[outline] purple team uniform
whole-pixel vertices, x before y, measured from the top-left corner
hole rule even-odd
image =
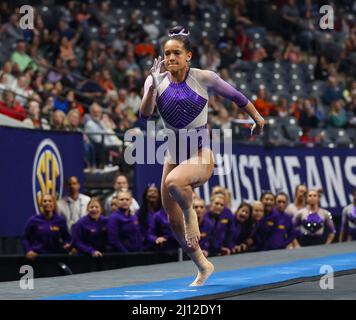
[[[232,242],[234,246],[239,245],[240,245],[246,241],[251,236],[252,228],[248,228],[246,222],[240,222],[235,216],[235,221],[233,238]]]
[[[204,147],[210,148],[210,141],[207,141],[209,134],[207,129],[208,113],[208,91],[212,90],[216,93],[235,102],[239,107],[243,107],[247,105],[249,101],[246,97],[212,71],[190,68],[187,73],[185,78],[182,82],[178,83],[171,82],[168,75],[165,76],[157,89],[157,94],[156,99],[157,109],[162,118],[165,128],[175,131],[175,139],[174,143],[168,143],[169,154],[172,161],[179,163],[187,159],[198,150]],[[178,133],[178,129],[186,129],[192,132],[197,138],[198,142],[192,143],[187,137],[190,133]],[[144,91],[147,92],[152,83],[152,77],[148,76],[146,80]]]
[[[143,242],[143,238],[140,228],[137,214],[131,215],[125,215],[124,211],[118,210],[110,215],[107,227],[109,244],[112,246],[115,251],[122,252],[132,252],[141,251]]]
[[[80,252],[84,253],[91,254],[96,251],[105,252],[107,249],[107,226],[108,220],[105,216],[100,216],[98,220],[93,220],[88,214],[78,220],[73,226],[72,233],[72,243],[75,248]]]
[[[199,243],[201,249],[208,252],[210,255],[211,244],[212,240],[212,236],[214,232],[214,224],[212,220],[205,215],[203,219],[199,225],[200,233],[200,238],[201,236]]]
[[[149,219],[149,227],[147,233],[147,245],[148,243],[147,249],[154,249],[165,250],[174,249],[178,247],[178,243],[175,239],[169,224],[168,216],[164,210],[165,209],[161,209],[153,214],[151,219]],[[168,240],[161,246],[156,245],[155,242],[158,237],[163,237]]]
[[[210,251],[213,254],[220,254],[222,247],[225,247],[231,249],[234,247],[233,241],[234,229],[234,217],[230,210],[227,210],[223,210],[219,215],[215,215],[209,211],[206,215],[212,221],[214,228],[211,236]]]
[[[25,252],[33,251],[39,254],[54,253],[63,253],[68,252],[62,247],[66,244],[70,244],[71,241],[66,222],[65,218],[64,218],[56,213],[54,213],[51,219],[47,220],[43,214],[31,216],[28,221],[26,225],[24,234],[22,241],[24,248]]]
[[[270,213],[265,215],[263,219],[258,222],[255,227],[252,238],[254,241],[254,245],[255,249],[263,251],[267,250],[284,249],[298,236],[294,228],[293,222],[290,216],[284,212],[281,213],[274,208]]]
[[[143,250],[149,249],[150,245],[149,241],[148,240],[148,231],[150,227],[153,223],[154,216],[155,212],[153,211],[149,211],[146,213],[147,217],[147,218],[146,222],[140,221],[140,214],[142,214],[140,210],[141,209],[137,210],[135,214],[139,219],[139,223],[141,232],[143,239]]]
[[[346,237],[346,238],[351,237],[351,240],[356,240],[356,207],[352,204],[346,207],[345,207],[342,213],[342,217],[341,228],[340,232],[344,232]]]
[[[331,214],[327,211],[323,209],[319,208],[317,212],[312,212],[306,208],[301,210],[298,214],[295,219],[295,223],[296,227],[300,228],[300,234],[299,241],[302,246],[316,245],[325,244],[328,233],[336,233],[336,231],[332,218]]]

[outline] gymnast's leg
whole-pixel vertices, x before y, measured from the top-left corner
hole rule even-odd
[[[188,246],[196,247],[199,244],[200,236],[198,221],[196,213],[193,208],[192,201],[193,188],[194,188],[203,184],[209,179],[213,172],[214,164],[211,149],[200,149],[196,155],[176,166],[167,176],[165,180],[165,184],[170,194],[179,205],[183,212],[185,225],[185,235]]]
[[[214,266],[208,261],[202,252],[199,246],[199,242],[196,246],[188,246],[186,239],[185,220],[182,209],[175,199],[171,195],[167,183],[167,177],[176,169],[180,166],[175,165],[171,164],[166,160],[164,166],[162,178],[161,189],[163,206],[168,215],[171,227],[174,234],[177,240],[183,249],[190,257],[196,265],[198,269],[198,274],[196,280],[190,285],[194,286],[198,285],[202,285],[211,274],[214,270]],[[197,219],[196,214],[195,215],[195,219]],[[199,226],[198,231],[199,233]]]

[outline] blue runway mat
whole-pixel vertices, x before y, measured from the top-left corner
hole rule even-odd
[[[334,272],[346,271],[356,269],[356,251],[355,253],[332,255],[320,258],[299,260],[281,264],[218,272],[215,272],[203,287],[189,287],[189,283],[193,281],[195,277],[173,279],[136,285],[125,286],[78,293],[44,298],[44,300],[163,300],[194,299],[200,297],[247,289],[249,288],[288,281],[295,279],[309,277],[322,276],[321,267],[326,265],[332,267]],[[120,277],[119,269],[116,277]]]

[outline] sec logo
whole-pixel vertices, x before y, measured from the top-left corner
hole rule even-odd
[[[33,198],[37,214],[41,213],[42,209],[40,205],[43,195],[48,194],[52,194],[58,199],[62,197],[63,185],[63,169],[61,155],[55,143],[50,139],[44,139],[39,145],[36,151],[33,167],[33,174],[32,178],[33,186]]]

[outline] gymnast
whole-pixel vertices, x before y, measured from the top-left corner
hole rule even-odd
[[[189,63],[192,57],[192,53],[188,30],[180,25],[169,30],[168,37],[164,40],[162,49],[164,58],[159,57],[155,60],[144,85],[144,94],[140,108],[140,116],[147,120],[152,114],[156,105],[165,127],[176,133],[176,143],[169,145],[165,158],[161,183],[162,204],[168,215],[171,228],[179,244],[193,261],[198,269],[198,274],[191,286],[203,285],[214,270],[213,264],[207,260],[199,246],[200,233],[197,216],[192,204],[193,189],[202,185],[210,178],[213,173],[214,165],[213,152],[208,144],[201,140],[196,145],[195,150],[191,148],[184,157],[178,157],[182,150],[179,146],[182,142],[181,129],[194,130],[198,133],[202,130],[207,130],[208,104],[208,89],[234,102],[241,108],[247,112],[254,121],[250,134],[262,134],[265,122],[254,106],[245,96],[219,77],[215,72],[190,67]],[[162,67],[166,68],[164,72],[160,72]]]

